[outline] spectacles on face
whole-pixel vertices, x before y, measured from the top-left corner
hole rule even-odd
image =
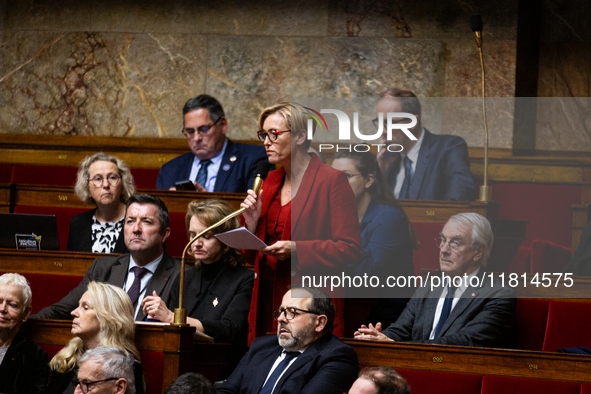
[[[75,390],[78,385],[79,385],[83,393],[86,394],[91,390],[94,385],[104,382],[113,381],[120,379],[113,377],[115,378],[110,378],[101,380],[93,381],[89,382],[81,381],[75,378],[71,382],[74,387]]]
[[[347,180],[351,180],[350,179],[355,177],[358,176],[362,176],[362,174],[358,173],[359,174],[354,174],[346,172],[345,173],[345,174],[347,178]]]
[[[219,124],[219,123],[223,117],[219,117],[212,125],[203,125],[196,128],[183,128],[182,133],[188,138],[192,138],[195,134],[196,131],[200,136],[204,136],[208,134],[211,129],[215,126]]]
[[[401,118],[403,119],[393,120],[392,119],[392,124],[400,124],[409,123],[409,120],[411,119],[405,118]],[[374,127],[378,128],[379,126],[379,120],[380,119],[377,118],[373,119],[373,121]],[[387,121],[385,118],[383,121],[383,130],[387,130]]]
[[[453,238],[448,241],[446,238],[442,237],[437,237],[436,239],[435,237],[435,242],[438,248],[441,249],[445,246],[446,242],[453,253],[457,252],[462,245],[463,247],[463,243],[459,242],[460,241],[454,238]]]
[[[100,187],[102,186],[105,179],[106,179],[108,183],[112,186],[116,186],[119,182],[121,179],[121,177],[117,175],[109,175],[108,177],[104,178],[101,176],[95,176],[91,179],[88,181],[90,182],[96,187]]]
[[[296,317],[295,316],[299,315],[298,311],[304,313],[314,314],[318,315],[318,313],[293,307],[287,307],[289,308],[284,308],[278,309],[273,311],[273,318],[277,321],[283,313],[284,313],[287,320],[292,320]]]
[[[265,143],[265,138],[268,137],[271,142],[276,141],[278,137],[279,134],[285,133],[289,133],[292,131],[290,130],[282,131],[278,130],[274,130],[272,129],[267,132],[260,130],[257,132],[257,136],[261,142]]]

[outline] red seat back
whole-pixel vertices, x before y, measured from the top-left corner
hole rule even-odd
[[[12,175],[13,165],[9,164],[1,163],[0,166],[0,184],[6,184],[10,183]]]
[[[35,206],[16,206],[13,213],[41,214],[46,215],[55,215],[58,229],[58,233],[60,248],[60,250],[65,251],[67,250],[67,243],[68,239],[70,222],[73,217],[89,209],[82,208],[54,207]]]
[[[174,257],[180,257],[185,247],[189,240],[188,239],[187,233],[185,225],[185,213],[179,212],[169,212],[170,220],[170,224],[171,234],[166,242],[166,249],[168,254]]]
[[[439,236],[444,226],[444,223],[412,223],[414,229],[417,235],[420,245],[418,249],[413,252],[413,262],[416,276],[421,274],[421,269],[439,269],[439,250],[435,242],[435,238]]]
[[[132,176],[133,174],[136,189],[148,189],[152,190],[156,188],[157,177],[160,169],[136,169],[132,168],[131,170]]]
[[[543,347],[542,351],[556,352],[558,348],[575,347],[586,347],[591,348],[591,303],[581,302],[573,302],[551,301],[549,306],[548,319]]]
[[[581,386],[581,394],[591,394],[591,383],[583,383]]]
[[[531,246],[521,245],[518,250],[511,263],[508,269],[508,272],[513,273],[519,273],[519,274],[531,272],[531,258],[532,250]]]
[[[146,387],[146,394],[162,394],[164,364],[164,356],[163,352],[149,351],[141,351],[140,353]]]
[[[570,382],[536,379],[499,376],[484,376],[482,383],[482,394],[497,394],[501,393],[506,394],[554,394],[558,393],[563,394],[579,394],[580,390],[581,384],[577,382]]]
[[[531,273],[562,273],[567,263],[571,260],[572,254],[571,248],[562,246],[552,242],[541,240],[535,240],[532,242]]]
[[[411,388],[412,394],[454,393],[455,394],[480,394],[483,375],[428,371],[420,370],[408,370],[400,369],[396,371],[401,374],[407,381]]]
[[[537,351],[542,351],[548,317],[548,312],[550,301],[537,299],[518,299],[516,310],[516,321],[519,331],[518,349]]]
[[[70,186],[74,186],[76,182],[77,167],[57,166],[31,165],[23,165],[19,164],[14,166],[12,173],[11,183],[15,184],[32,185]]]

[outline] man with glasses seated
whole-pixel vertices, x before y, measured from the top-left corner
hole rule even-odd
[[[284,295],[280,308],[272,312],[277,324],[277,335],[270,335],[257,338],[252,342],[250,349],[233,373],[216,393],[221,394],[237,393],[244,394],[269,394],[273,393],[292,394],[340,394],[347,392],[357,377],[359,366],[356,354],[352,348],[342,342],[332,334],[334,322],[335,310],[330,298],[321,289],[304,287],[294,287]]]
[[[116,347],[97,347],[90,350],[86,351],[79,361],[79,367],[77,378],[72,381],[72,384],[75,388],[75,393],[110,394],[134,394],[136,393],[133,369],[134,360],[121,349]]]
[[[461,213],[450,217],[436,242],[440,250],[440,268],[442,272],[439,278],[446,277],[439,285],[426,282],[417,290],[396,322],[383,330],[380,323],[363,326],[355,332],[355,338],[365,340],[396,341],[465,346],[509,348],[515,346],[516,334],[514,317],[516,305],[515,294],[506,281],[504,285],[484,271],[494,238],[488,219],[476,213]]]
[[[186,103],[183,109],[183,133],[186,137],[191,151],[164,164],[159,172],[156,189],[176,190],[175,183],[190,180],[198,192],[218,192],[245,193],[253,185],[257,165],[259,161],[268,159],[264,147],[255,145],[235,143],[226,137],[228,129],[228,123],[221,105],[215,98],[203,94],[190,99]]]
[[[384,176],[398,199],[441,200],[454,200],[458,201],[475,200],[475,186],[469,168],[468,151],[466,142],[459,136],[433,134],[421,126],[421,105],[419,100],[412,92],[396,88],[392,88],[384,93],[377,106],[378,114],[382,113],[383,131],[381,143],[388,145],[393,143],[400,146],[392,146],[391,151],[399,150],[401,146],[403,150],[399,153],[390,152],[381,148],[377,155],[378,162]],[[416,126],[407,129],[416,139],[411,138],[400,129],[392,129],[392,140],[387,140],[387,113],[409,113],[415,116],[417,120]],[[392,118],[392,123],[400,125],[406,123],[411,123],[411,118]],[[374,123],[377,129],[379,125],[379,118],[375,118]]]

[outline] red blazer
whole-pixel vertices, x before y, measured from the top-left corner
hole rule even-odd
[[[306,170],[297,194],[291,201],[291,217],[287,222],[282,235],[282,240],[293,240],[296,244],[297,261],[289,260],[277,262],[273,286],[274,308],[279,305],[293,278],[297,282],[301,281],[300,275],[340,275],[346,266],[360,261],[363,253],[361,245],[360,230],[355,197],[344,173],[322,163],[315,154],[312,158]],[[284,168],[270,172],[262,187],[262,211],[256,234],[261,240],[266,240],[267,212],[283,181],[285,176]],[[258,296],[261,285],[261,278],[266,260],[263,254],[255,251],[251,251],[244,256],[250,263],[254,263],[256,276],[249,318],[249,342],[257,336],[256,326],[258,309]],[[342,329],[344,313],[343,308],[337,306],[337,318],[334,324]],[[266,314],[271,318],[271,311],[261,311]]]

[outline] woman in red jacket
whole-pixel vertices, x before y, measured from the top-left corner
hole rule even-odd
[[[269,174],[258,197],[251,189],[241,206],[245,208],[244,216],[247,228],[254,233],[269,246],[257,252],[246,252],[246,259],[255,265],[256,278],[249,320],[251,330],[249,340],[273,330],[272,310],[279,308],[283,296],[291,283],[301,282],[303,276],[318,277],[329,275],[341,276],[346,266],[359,263],[362,252],[355,197],[344,173],[321,163],[317,155],[310,156],[307,152],[311,142],[307,137],[307,120],[311,119],[302,106],[292,103],[279,103],[264,110],[260,116],[257,136],[264,144],[269,162],[281,167]],[[344,300],[338,298],[335,303],[337,311],[335,322],[335,335],[343,335]],[[337,289],[330,295],[340,297],[345,292],[341,289]]]

